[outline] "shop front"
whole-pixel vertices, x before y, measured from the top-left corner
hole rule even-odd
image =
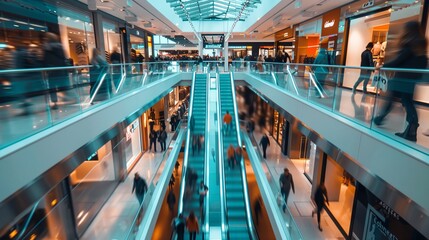
[[[347,48],[347,53],[345,57],[345,64],[348,66],[360,66],[361,60],[361,54],[365,49],[366,45],[371,41],[374,45],[372,52],[375,65],[382,65],[385,61],[385,56],[389,49],[387,46],[387,38],[389,30],[391,12],[388,8],[383,10],[366,15],[362,15],[354,18],[349,19],[349,24]],[[354,84],[360,76],[360,69],[345,69],[344,75],[348,77],[343,78],[343,86],[346,87],[352,88]],[[368,91],[373,92],[375,91],[375,86],[368,84]],[[362,88],[360,85],[358,89]]]
[[[358,183],[357,186],[355,206],[354,207],[353,224],[350,235],[354,239],[426,239],[422,234],[415,229],[407,222],[387,204],[378,198],[371,192],[362,185]]]
[[[278,51],[282,52],[286,52],[289,55],[292,62],[295,60],[295,28],[290,28],[290,27],[276,33],[275,34],[275,43],[276,55]]]
[[[33,59],[33,66],[25,66],[28,67],[44,67],[40,64],[43,57],[43,51],[44,37],[47,32],[53,33],[57,35],[62,43],[65,55],[71,65],[88,65],[91,53],[87,50],[95,47],[94,28],[90,12],[61,2],[45,1],[44,4],[34,5],[34,10],[26,7],[23,4],[19,5],[12,2],[2,2],[0,6],[6,11],[0,11],[0,16],[2,19],[2,27],[0,30],[0,51],[2,58],[0,61],[0,66],[4,69],[16,68],[14,61],[14,57],[18,49],[22,50],[26,49]]]

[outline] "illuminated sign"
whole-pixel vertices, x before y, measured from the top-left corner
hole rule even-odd
[[[363,4],[362,7],[363,8],[368,8],[373,6],[374,4],[374,0],[369,0],[369,1]]]
[[[229,46],[230,49],[245,49],[248,47],[246,46]]]
[[[283,34],[284,38],[286,38],[290,35],[288,34],[290,33],[286,32]]]
[[[222,48],[222,44],[207,44],[203,47],[206,48],[211,49]]]
[[[332,21],[326,21],[324,24],[324,28],[329,28],[334,26],[335,22],[335,20],[330,20]]]

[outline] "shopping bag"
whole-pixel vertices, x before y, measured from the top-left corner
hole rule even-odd
[[[372,82],[372,86],[376,87],[382,91],[385,92],[387,89],[388,79],[385,73],[383,72],[379,74],[374,74]]]

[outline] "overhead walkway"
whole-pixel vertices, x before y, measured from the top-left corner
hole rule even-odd
[[[183,80],[192,80],[192,73],[175,72],[171,71],[165,73],[163,78],[152,78],[149,72],[145,82],[141,82],[143,75],[135,73],[129,74],[124,79],[125,83],[121,86],[127,86],[127,81],[140,83],[140,87],[130,88],[126,91],[110,95],[110,97],[102,100],[94,98],[94,104],[90,103],[91,98],[89,69],[93,66],[80,66],[64,68],[12,70],[0,71],[0,77],[13,80],[11,76],[21,73],[32,76],[45,76],[51,71],[62,69],[67,72],[66,81],[71,82],[67,87],[49,88],[49,83],[47,79],[42,79],[45,85],[37,91],[21,92],[1,96],[2,104],[0,111],[2,121],[0,142],[0,168],[9,169],[11,173],[21,172],[21,174],[3,174],[1,178],[3,183],[0,195],[0,203],[20,189],[25,191],[24,187],[33,182],[46,171],[81,147],[97,138],[98,136],[133,114],[141,114],[147,109],[167,94]],[[58,97],[56,108],[51,100],[51,93],[56,93]],[[25,109],[22,105],[28,100],[30,104],[29,108],[30,112],[23,114]],[[96,75],[101,77],[96,79],[110,79],[107,74]],[[35,165],[30,169],[22,168],[26,165]],[[36,199],[42,197],[36,194],[30,195]],[[97,83],[92,92],[96,95]],[[49,149],[49,151],[40,151],[40,149]],[[12,81],[11,90],[15,87]]]
[[[229,168],[227,153],[229,147],[232,146],[235,148],[241,145],[241,140],[239,140],[238,129],[238,120],[236,108],[234,83],[231,78],[231,74],[220,74],[219,77],[218,89],[219,93],[220,118],[221,120],[228,110],[231,115],[233,120],[229,131],[225,130],[226,126],[223,126],[223,136],[220,136],[221,140],[224,164],[224,168],[222,172],[225,187],[224,191],[226,208],[226,223],[228,227],[228,239],[255,239],[256,237],[251,219],[250,204],[249,205],[246,176],[244,165],[242,160],[237,166],[233,167],[234,163]]]
[[[420,213],[427,213],[429,208],[429,192],[414,187],[416,183],[429,180],[427,173],[429,169],[429,139],[422,134],[429,126],[427,121],[419,120],[420,126],[417,133],[417,142],[409,141],[394,134],[403,131],[406,126],[404,112],[399,102],[393,102],[393,110],[381,125],[376,125],[373,121],[374,117],[380,114],[380,109],[386,102],[383,91],[379,87],[378,83],[373,87],[368,86],[368,93],[364,94],[359,91],[354,95],[350,89],[341,86],[341,82],[353,77],[362,68],[345,66],[332,66],[321,65],[329,70],[324,82],[322,94],[317,95],[317,89],[313,86],[313,74],[308,69],[314,67],[307,64],[288,64],[292,74],[288,81],[292,80],[295,84],[280,84],[273,78],[269,79],[270,74],[265,72],[262,78],[259,72],[249,69],[234,73],[235,79],[245,81],[249,87],[284,116],[289,119],[299,119],[299,126],[307,135],[318,136],[330,145],[323,150],[329,152],[329,155],[338,162],[361,183],[373,192],[378,193],[377,197],[393,206],[399,206],[399,202],[409,202],[411,208]],[[429,234],[428,229],[429,222],[416,221],[411,212],[398,207],[393,209],[420,231]],[[404,69],[383,69],[378,74],[389,74],[400,71],[417,72],[428,74],[428,70]],[[427,111],[427,107],[416,104],[418,115],[423,116]],[[390,193],[384,192],[388,189],[395,189],[395,202],[391,202],[392,198],[386,197]]]

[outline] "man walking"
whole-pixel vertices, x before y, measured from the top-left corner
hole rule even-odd
[[[294,186],[293,178],[288,169],[289,168],[284,168],[284,173],[281,174],[279,179],[281,191],[281,193],[285,202],[283,205],[283,212],[285,212],[286,206],[288,199],[289,194],[292,187],[293,193],[295,193]]]
[[[374,65],[373,56],[371,51],[373,47],[373,43],[369,42],[366,47],[366,48],[361,54],[361,67],[374,67]],[[352,89],[352,93],[355,94],[357,86],[363,81],[363,93],[366,94],[367,92],[367,86],[370,79],[371,70],[363,69],[361,69],[359,78],[358,79],[354,85]]]
[[[268,137],[265,133],[264,136],[261,138],[260,143],[261,147],[262,145],[263,153],[263,157],[266,158],[266,152],[267,148],[270,144],[270,142]]]
[[[232,116],[230,115],[228,111],[226,111],[225,116],[224,114],[223,120],[225,127],[225,135],[228,135],[231,129]]]
[[[133,194],[135,190],[135,192],[136,196],[139,202],[139,205],[141,205],[143,201],[145,192],[147,191],[147,186],[146,181],[142,178],[140,176],[136,171],[135,176],[132,191]]]
[[[161,129],[159,133],[158,140],[160,142],[161,148],[161,152],[165,151],[166,150],[166,146],[167,134],[164,128],[165,127],[161,127]]]

